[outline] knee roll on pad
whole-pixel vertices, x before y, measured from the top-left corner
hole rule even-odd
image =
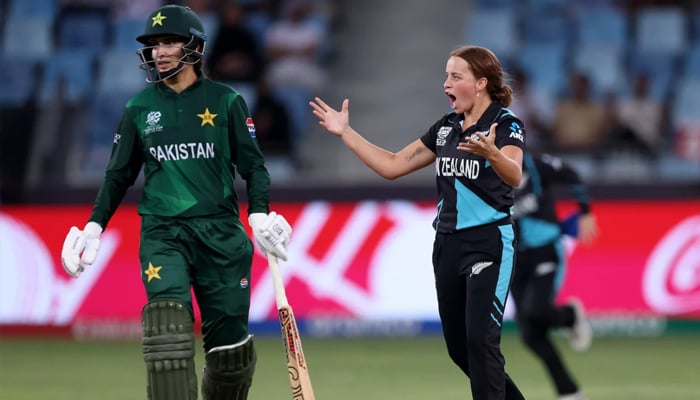
[[[246,400],[251,386],[257,358],[252,335],[248,335],[245,339],[233,345],[216,347],[210,350],[205,356],[205,363],[202,380],[202,394],[204,400]]]
[[[194,344],[193,319],[189,311],[182,303],[171,300],[161,300],[148,303],[144,307],[142,313],[142,325],[143,331],[142,348],[147,370],[147,391],[149,400],[197,400],[197,381],[194,362]]]

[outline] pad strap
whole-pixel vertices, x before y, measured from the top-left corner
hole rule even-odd
[[[194,344],[193,319],[187,308],[182,304],[173,300],[161,300],[148,303],[144,307],[142,313],[142,322],[143,332],[142,347],[147,370],[147,390],[149,400],[197,400],[197,381],[194,362]]]
[[[205,355],[205,364],[202,383],[202,394],[204,400],[246,400],[251,386],[257,358],[252,335],[249,335],[241,341],[232,345],[213,348]]]

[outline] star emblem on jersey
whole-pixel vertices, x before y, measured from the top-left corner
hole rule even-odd
[[[144,270],[144,274],[148,276],[147,282],[149,282],[153,279],[161,279],[159,272],[162,268],[162,266],[155,267],[150,261],[149,264],[148,269]]]
[[[152,22],[152,27],[158,25],[163,26],[163,19],[164,21],[167,17],[162,15],[160,11],[152,18],[153,24]]]
[[[205,107],[205,112],[202,114],[197,114],[198,117],[202,119],[201,124],[200,126],[204,126],[206,124],[210,124],[211,126],[215,126],[214,123],[214,119],[219,114],[214,114],[210,113],[209,109]]]

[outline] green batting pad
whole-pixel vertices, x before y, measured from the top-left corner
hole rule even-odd
[[[197,400],[197,381],[194,362],[194,344],[193,319],[187,308],[181,303],[171,300],[162,300],[148,303],[144,307],[142,313],[142,322],[143,332],[142,347],[147,370],[147,390],[149,400]]]
[[[211,349],[205,356],[205,364],[202,383],[202,394],[204,400],[246,400],[251,386],[257,358],[252,335],[248,335],[244,340],[229,346],[222,346]]]

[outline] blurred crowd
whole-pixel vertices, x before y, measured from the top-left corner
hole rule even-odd
[[[473,0],[465,3],[465,43],[483,45],[495,51],[512,77],[516,97],[512,109],[528,124],[528,148],[570,156],[585,176],[609,175],[609,181],[648,180],[675,180],[697,182],[700,178],[700,7],[696,0]],[[0,184],[3,202],[21,201],[24,193],[40,187],[78,187],[100,181],[111,149],[113,131],[126,100],[147,85],[138,64],[136,36],[144,30],[144,15],[170,0],[0,0],[0,78],[4,87],[0,94]],[[344,13],[342,0],[178,0],[199,14],[209,37],[203,70],[212,78],[229,84],[244,96],[253,116],[260,145],[272,162],[288,171],[301,171],[304,163],[300,153],[311,118],[307,103],[312,95],[328,88],[328,69],[338,50],[334,41]]]
[[[150,0],[0,0],[0,27],[3,31],[0,58],[3,67],[0,77],[7,85],[0,96],[1,148],[0,181],[5,202],[21,196],[21,192],[42,180],[67,182],[74,185],[95,180],[103,173],[111,148],[114,129],[126,100],[145,86],[145,75],[138,67],[136,36],[142,32],[146,22],[143,17],[163,4],[177,3],[191,7],[202,19],[208,39],[204,63],[204,72],[213,79],[231,85],[245,98],[255,123],[257,137],[264,153],[272,159],[284,160],[288,169],[300,168],[299,145],[309,122],[308,99],[326,85],[326,68],[334,53],[333,37],[338,15],[336,0],[192,0],[172,1]]]
[[[692,175],[700,172],[700,104],[696,94],[700,86],[700,5],[697,1],[642,0],[505,0],[477,1],[466,20],[466,40],[493,49],[511,73],[515,94],[512,110],[524,120],[528,129],[528,148],[536,151],[558,153],[580,162],[584,173],[610,176],[611,180],[636,180],[693,179]],[[490,28],[494,26],[505,26],[500,30]]]

